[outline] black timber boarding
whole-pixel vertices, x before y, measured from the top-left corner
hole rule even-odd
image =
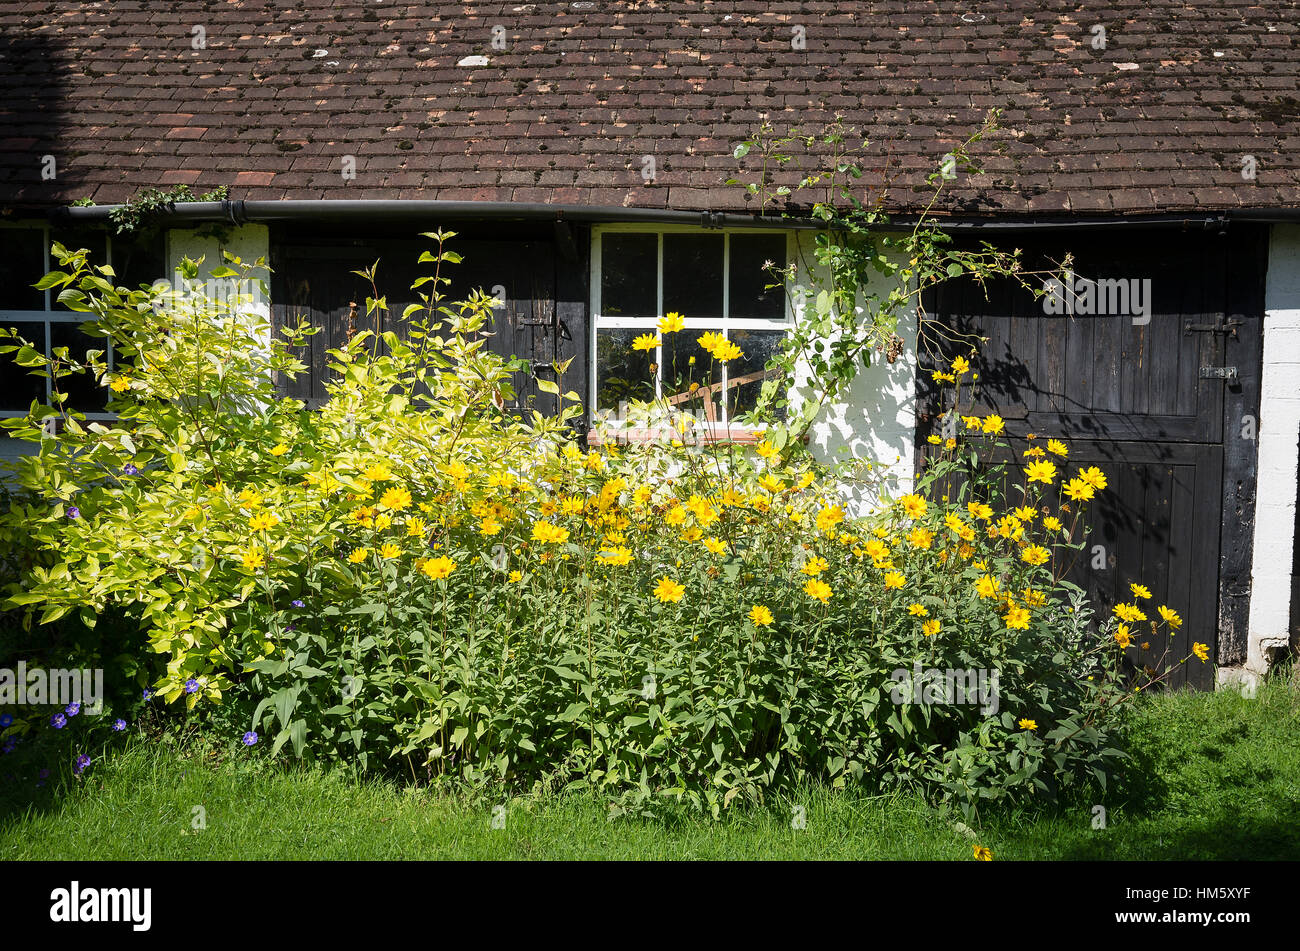
[[[477,289],[491,295],[504,293],[505,306],[495,309],[487,346],[495,353],[529,360],[531,370],[514,375],[515,397],[506,408],[526,414],[530,408],[550,417],[558,411],[558,398],[537,388],[538,378],[559,382],[562,391],[584,392],[588,375],[588,232],[586,227],[547,223],[542,227],[501,223],[490,231],[470,224],[450,228],[458,233],[443,248],[461,255],[461,264],[444,263],[442,273],[453,281],[442,289],[448,303],[462,299]],[[303,317],[321,329],[299,355],[310,369],[295,380],[279,380],[281,392],[318,407],[326,397],[327,351],[347,341],[352,301],[357,303],[355,329],[407,334],[401,315],[406,306],[419,300],[410,286],[419,277],[433,275],[434,264],[417,262],[421,251],[436,251],[436,242],[416,236],[397,236],[381,231],[370,236],[282,229],[272,235],[272,325],[277,331]],[[365,315],[365,297],[373,293],[367,281],[352,272],[370,267],[378,259],[377,290],[388,298],[388,316],[377,325]],[[550,365],[572,359],[559,381]],[[432,283],[419,289],[428,293]]]
[[[936,352],[949,359],[967,348],[935,331],[982,336],[974,366],[979,375],[974,412],[1003,415],[1018,465],[1030,434],[1064,439],[1070,447],[1069,470],[1096,464],[1108,474],[1110,485],[1089,507],[1087,546],[1068,573],[1104,615],[1119,601],[1131,601],[1130,582],[1147,583],[1154,595],[1146,613],[1166,602],[1185,619],[1169,653],[1182,658],[1197,640],[1210,646],[1212,664],[1191,661],[1174,672],[1171,684],[1213,688],[1215,664],[1237,664],[1245,659],[1256,484],[1256,445],[1262,353],[1263,294],[1268,234],[1263,227],[1232,225],[1230,231],[1081,232],[1069,237],[1029,234],[1004,243],[1023,249],[1027,267],[1048,267],[1072,251],[1079,278],[1152,279],[1150,323],[1134,325],[1132,316],[1049,316],[1029,293],[1009,282],[991,284],[987,298],[970,280],[952,281],[925,295],[928,325],[918,378],[918,469],[933,450],[926,437],[939,432],[938,389],[930,376]],[[1154,664],[1167,644],[1142,636],[1152,649],[1138,653],[1137,664]],[[1236,382],[1205,375],[1235,366]],[[1106,568],[1092,569],[1095,545],[1100,545]]]

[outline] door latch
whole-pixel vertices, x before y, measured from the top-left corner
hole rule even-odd
[[[1211,366],[1202,366],[1199,370],[1199,377],[1202,379],[1220,379],[1230,381],[1236,381],[1239,379],[1238,368],[1234,366],[1215,367]]]

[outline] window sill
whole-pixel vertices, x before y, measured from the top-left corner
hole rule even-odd
[[[670,428],[629,427],[621,429],[611,429],[604,433],[589,429],[587,436],[588,446],[640,444],[656,442],[669,442],[675,438],[689,445],[755,445],[760,439],[762,430],[747,429],[742,427],[731,428],[721,427],[705,429],[693,429],[684,434]]]

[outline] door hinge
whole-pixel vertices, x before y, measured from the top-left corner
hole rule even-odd
[[[1231,381],[1238,381],[1238,368],[1234,366],[1215,367],[1211,366],[1202,366],[1199,370],[1199,377],[1202,379],[1219,379]]]

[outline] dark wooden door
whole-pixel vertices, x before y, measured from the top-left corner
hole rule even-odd
[[[320,329],[300,355],[311,371],[293,381],[282,381],[282,392],[317,406],[326,398],[327,351],[347,341],[352,301],[356,303],[355,330],[407,332],[400,315],[408,304],[420,302],[410,286],[419,277],[432,275],[434,265],[417,263],[420,251],[433,249],[429,242],[373,240],[356,242],[324,241],[274,245],[273,253],[272,324],[278,328],[305,317]],[[507,408],[522,410],[534,408],[548,416],[558,411],[556,397],[537,388],[537,378],[555,379],[548,366],[578,352],[572,336],[557,318],[555,250],[548,241],[494,241],[457,239],[447,247],[463,257],[461,264],[444,263],[442,273],[453,281],[442,289],[448,303],[468,298],[474,289],[503,299],[503,305],[495,308],[486,335],[491,350],[505,357],[515,356],[530,361],[530,369],[514,374],[515,397]],[[352,272],[370,267],[378,259],[377,290],[387,298],[388,316],[377,321],[365,315],[365,297],[374,293],[367,281]],[[576,390],[576,365],[560,383]]]
[[[968,348],[958,340],[979,337],[974,413],[1003,416],[1018,465],[1030,434],[1061,438],[1069,445],[1069,470],[1095,464],[1107,474],[1109,485],[1090,506],[1085,548],[1070,568],[1069,577],[1087,591],[1099,614],[1106,615],[1118,601],[1132,601],[1129,583],[1147,584],[1154,598],[1143,605],[1154,618],[1156,605],[1169,604],[1185,621],[1174,641],[1140,638],[1152,644],[1136,661],[1151,665],[1165,652],[1181,659],[1196,641],[1209,645],[1213,662],[1223,623],[1221,607],[1244,627],[1243,604],[1219,596],[1237,578],[1221,577],[1221,549],[1244,530],[1239,517],[1225,531],[1225,495],[1253,497],[1253,482],[1225,494],[1225,424],[1243,403],[1242,386],[1256,387],[1259,369],[1257,339],[1260,315],[1254,313],[1257,288],[1240,289],[1242,275],[1230,273],[1234,246],[1222,235],[1167,232],[1145,235],[1077,237],[1028,246],[1025,263],[1043,268],[1073,252],[1075,274],[1084,279],[1150,280],[1150,313],[1090,314],[1048,315],[1041,300],[1010,283],[990,287],[988,297],[971,282],[949,282],[925,298],[932,324],[924,336],[941,344],[923,357],[919,385],[921,465],[930,433],[937,432],[939,393],[929,374],[936,354],[950,359]],[[1176,670],[1171,683],[1213,687],[1213,664],[1192,661]],[[1236,443],[1230,442],[1233,478],[1249,466]],[[1229,357],[1237,365],[1238,384],[1216,377]]]

